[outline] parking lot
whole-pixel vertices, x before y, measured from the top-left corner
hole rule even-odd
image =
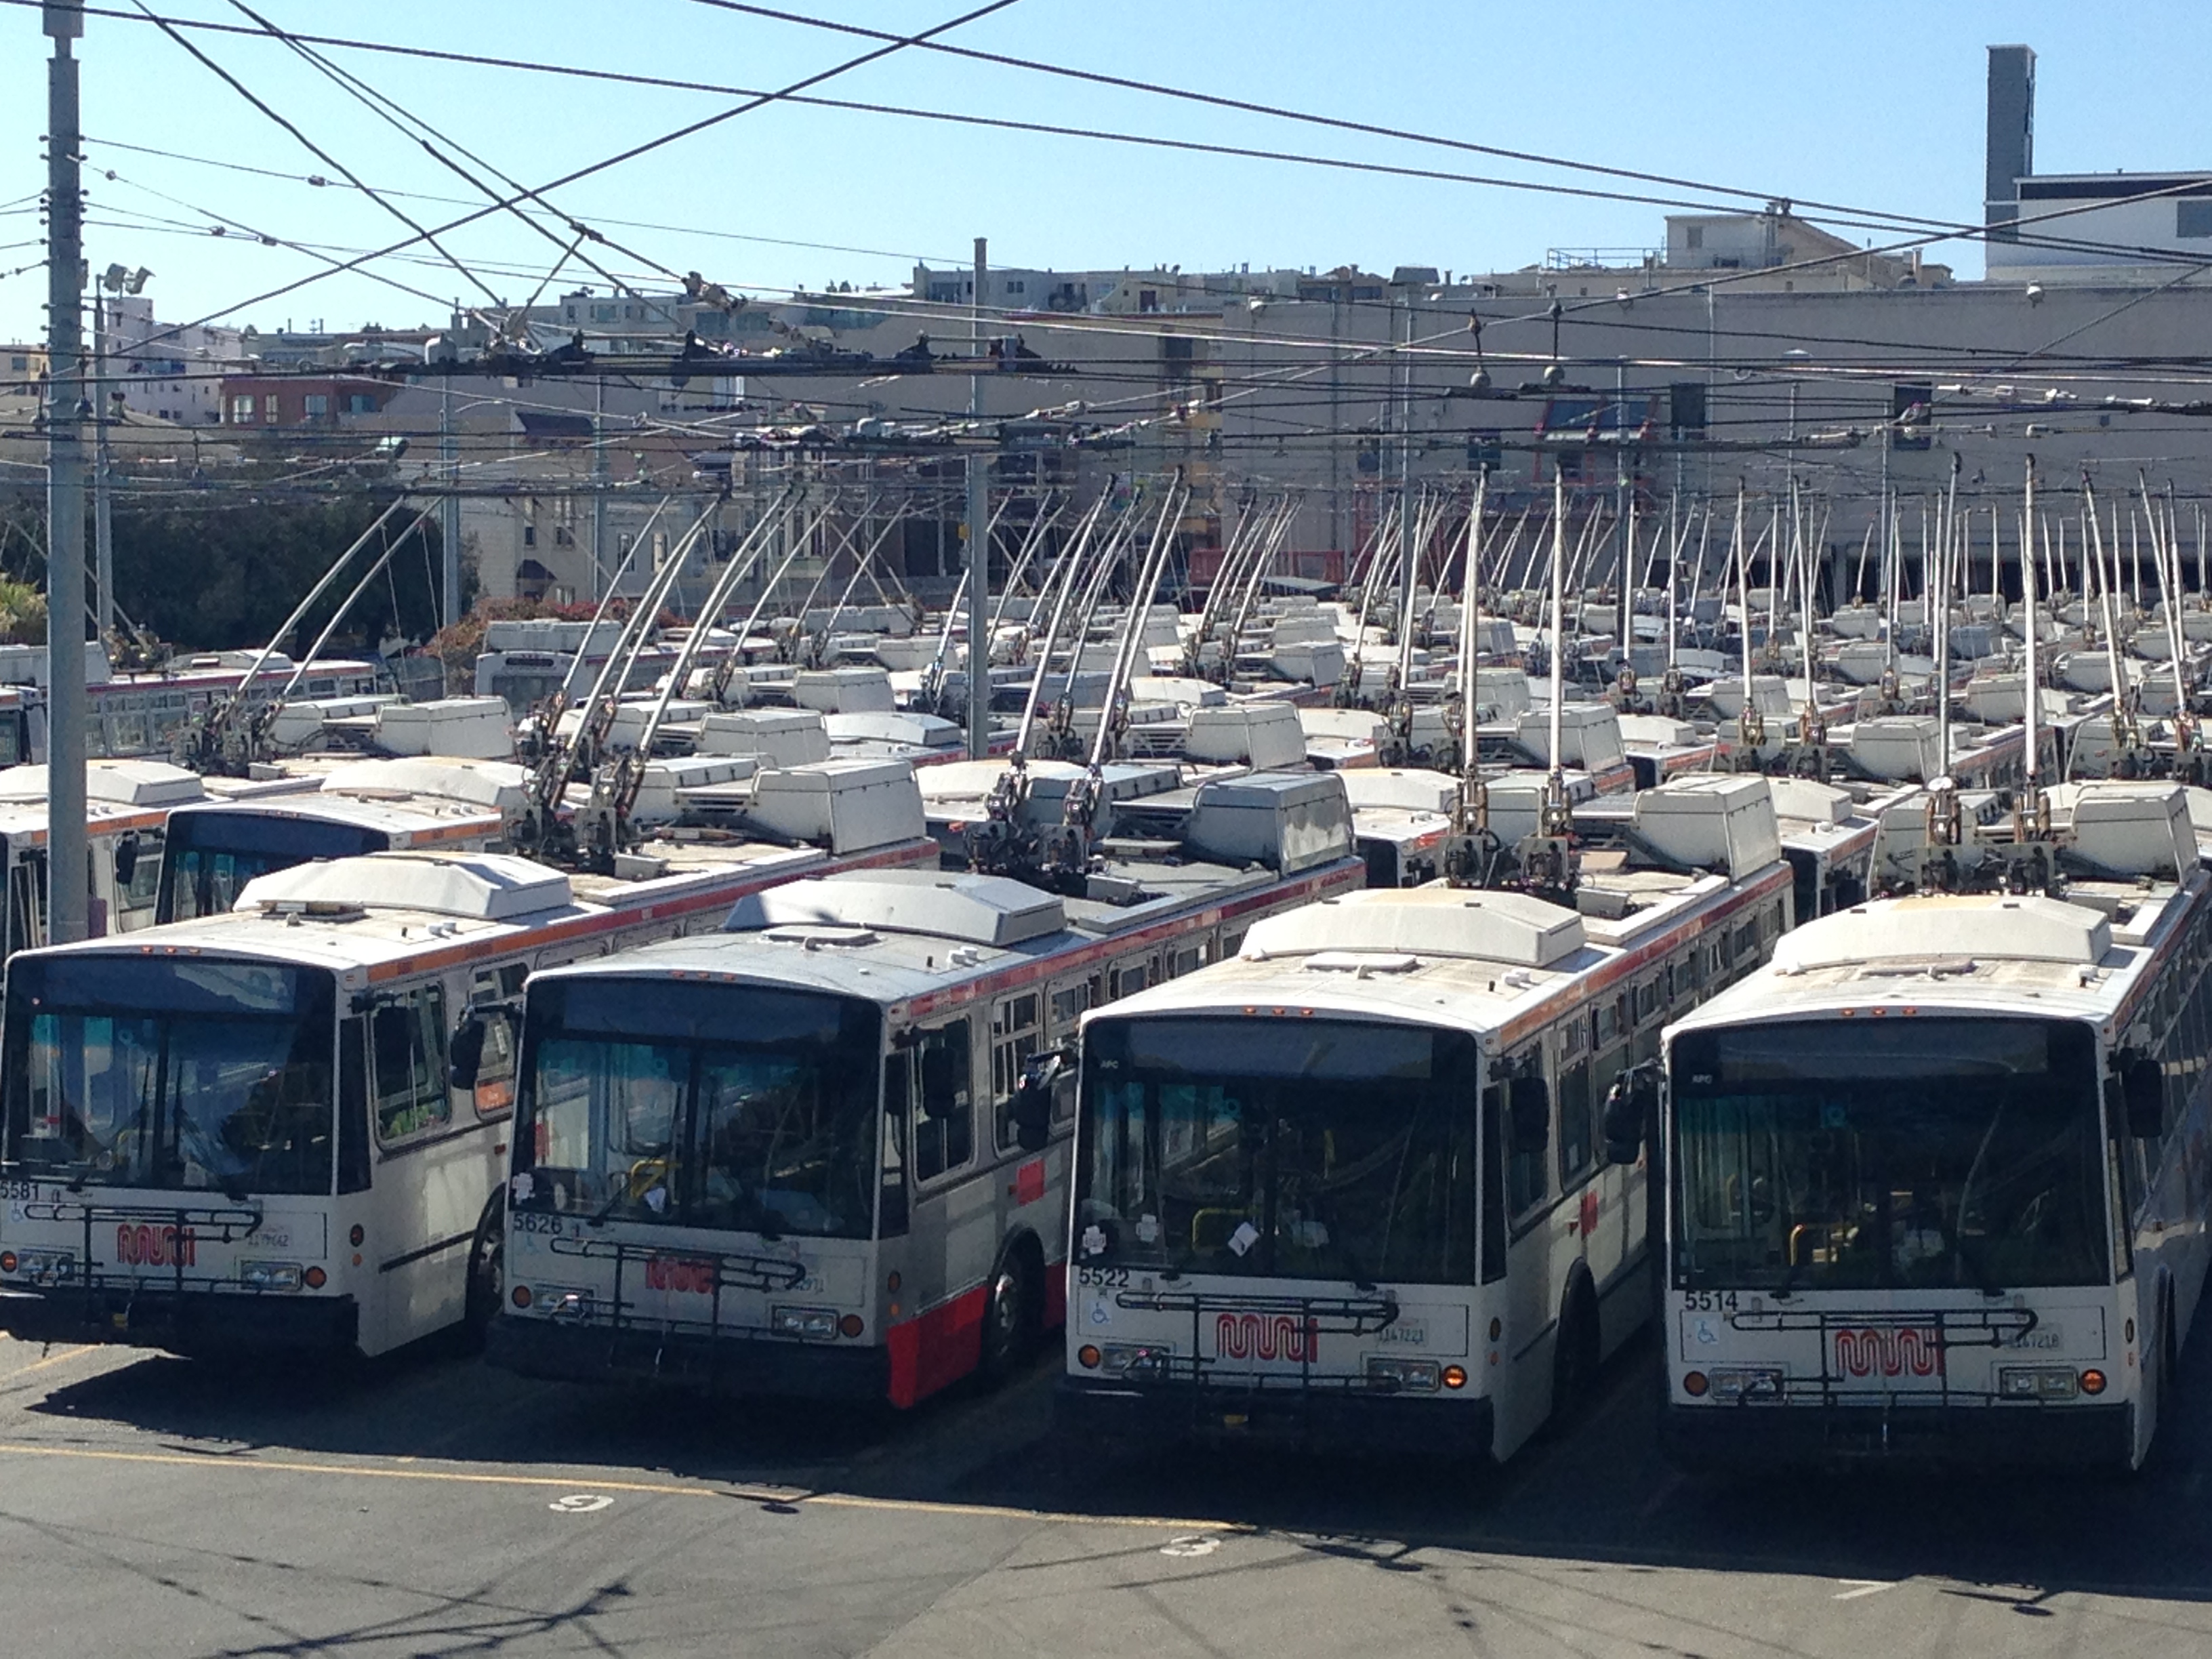
[[[1613,1366],[1590,1418],[1499,1472],[1293,1457],[1264,1448],[1116,1456],[1051,1445],[1049,1359],[995,1395],[957,1391],[903,1417],[799,1406],[710,1407],[680,1397],[517,1382],[459,1355],[421,1352],[349,1373],[238,1370],[100,1347],[41,1349],[0,1341],[0,1600],[11,1653],[185,1655],[555,1653],[945,1653],[1686,1655],[2170,1654],[2212,1643],[2212,1529],[2204,1518],[2203,1414],[2186,1413],[2143,1475],[2091,1480],[1884,1473],[1722,1484],[1683,1478],[1654,1451],[1650,1350],[1636,1346]],[[2212,1398],[2203,1352],[2186,1366],[2194,1400]]]

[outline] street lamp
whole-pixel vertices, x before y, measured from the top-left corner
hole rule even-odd
[[[106,295],[138,295],[154,273],[142,265],[134,270],[112,262],[94,284],[94,354],[95,394],[94,493],[95,546],[96,632],[103,644],[113,634],[116,611],[113,588],[109,428],[118,416],[106,386]],[[117,404],[125,401],[124,392],[112,394]]]

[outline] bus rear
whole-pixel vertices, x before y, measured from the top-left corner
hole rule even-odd
[[[1492,1402],[1482,1371],[1497,1359],[1483,1280],[1503,1276],[1502,1196],[1492,1199],[1493,1274],[1481,1271],[1476,1085],[1483,1063],[1474,1035],[1442,1027],[1346,1017],[1337,1010],[1289,1020],[1279,1017],[1099,1015],[1085,1029],[1067,1338],[1069,1364],[1058,1404],[1060,1428],[1072,1440],[1168,1443],[1194,1436],[1249,1435],[1322,1444],[1488,1456],[1493,1449]]]
[[[93,1335],[181,1350],[244,1344],[341,1349],[355,1343],[359,1313],[337,1262],[346,1164],[367,1158],[366,1145],[343,1146],[338,1102],[363,1080],[338,1065],[337,975],[326,969],[249,959],[67,951],[18,955],[8,970],[4,1077],[0,1077],[0,1197],[4,1197],[4,1248],[0,1248],[0,1326],[25,1340],[82,1341]]]
[[[604,1378],[627,1373],[733,1391],[883,1398],[890,1388],[884,1328],[899,1298],[877,1276],[883,1018],[866,998],[712,977],[591,971],[545,976],[531,986],[507,1225],[508,1315],[494,1323],[494,1359],[526,1374]]]
[[[2136,1460],[2130,1407],[2137,1368],[2136,1310],[2115,1284],[2124,1243],[2110,1212],[2110,1192],[2126,1141],[2108,1133],[2099,1030],[2090,1021],[1988,1008],[1912,1007],[1869,1019],[1867,1010],[1690,1029],[1671,1044],[1672,1276],[1664,1443],[1692,1466],[1934,1452],[1990,1460],[2128,1464]]]

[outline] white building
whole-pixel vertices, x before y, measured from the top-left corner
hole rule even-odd
[[[157,322],[149,296],[112,294],[102,295],[106,312],[106,347],[110,391],[121,392],[127,410],[186,425],[218,425],[222,419],[222,378],[250,370],[252,366],[240,330],[201,325],[183,327]]]

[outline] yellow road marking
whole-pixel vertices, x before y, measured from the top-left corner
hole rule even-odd
[[[133,1452],[0,1442],[0,1455],[16,1455],[186,1468],[202,1470],[239,1470],[526,1488],[590,1489],[605,1492],[680,1497],[732,1498],[761,1504],[1031,1521],[1075,1525],[1096,1525],[1178,1530],[1234,1530],[1234,1524],[1220,1521],[1121,1515],[1094,1515],[997,1505],[867,1497],[840,1493],[777,1492],[728,1486],[604,1480],[589,1472],[558,1477],[159,1453]]]
[[[94,1351],[99,1345],[86,1345],[69,1348],[13,1370],[0,1374],[0,1382],[5,1382]]]

